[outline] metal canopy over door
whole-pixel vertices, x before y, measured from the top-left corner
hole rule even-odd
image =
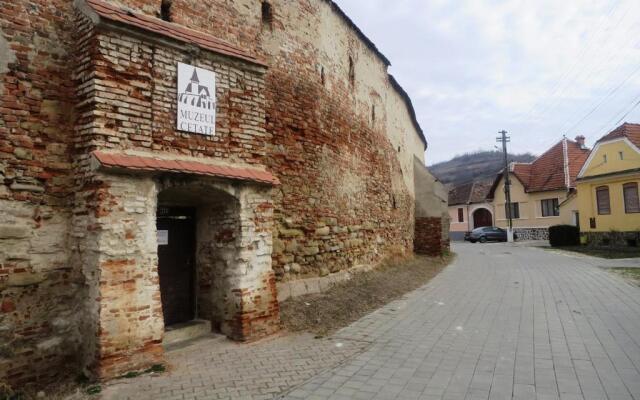
[[[159,274],[161,297],[165,327],[193,320],[195,315],[195,208],[179,208],[159,207],[157,217]]]

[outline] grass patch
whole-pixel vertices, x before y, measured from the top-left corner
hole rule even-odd
[[[441,258],[419,256],[402,262],[390,261],[373,270],[355,274],[350,280],[333,285],[329,290],[323,293],[310,295],[289,299],[281,304],[281,316],[284,326],[291,331],[310,331],[321,337],[329,334],[357,320],[374,310],[400,297],[405,294],[422,286],[444,269],[453,259],[453,255],[447,255]]]
[[[567,247],[559,247],[547,248],[551,250],[563,250],[606,259],[614,259],[633,258],[640,257],[640,248],[635,248],[631,247],[625,248],[622,247],[618,248],[596,248],[584,246],[569,246]]]
[[[640,286],[640,268],[609,268],[609,270],[622,276],[626,280],[637,286]]]

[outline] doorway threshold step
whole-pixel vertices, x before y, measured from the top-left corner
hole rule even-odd
[[[168,346],[183,342],[188,341],[212,334],[211,326],[211,322],[206,320],[193,320],[188,322],[174,325],[166,327],[163,342],[163,346]]]

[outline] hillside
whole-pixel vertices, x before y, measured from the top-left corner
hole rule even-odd
[[[503,153],[499,151],[480,151],[457,156],[448,161],[435,164],[429,167],[430,171],[442,182],[450,186],[454,186],[473,181],[491,179],[503,168]],[[509,155],[509,161],[522,162],[531,162],[536,158],[531,153],[521,154]]]

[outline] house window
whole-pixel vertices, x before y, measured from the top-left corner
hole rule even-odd
[[[546,217],[559,216],[559,205],[558,200],[559,199],[556,198],[552,199],[546,199],[541,201],[541,203],[542,217]]]
[[[605,155],[607,154],[603,155],[603,162],[606,163],[607,163],[607,155]]]
[[[512,219],[518,219],[520,218],[519,209],[519,203],[507,203],[509,204],[505,204],[505,214],[507,219],[511,216]]]
[[[464,223],[464,213],[463,208],[458,208],[458,222],[462,223],[463,221]]]
[[[623,185],[623,193],[624,197],[625,213],[640,213],[640,203],[638,191],[638,183],[634,182],[632,183],[628,183]]]
[[[621,150],[619,153],[620,160],[624,160],[624,154]]]
[[[598,214],[601,215],[609,215],[611,212],[610,206],[609,189],[607,186],[601,186],[596,189],[596,195]]]

